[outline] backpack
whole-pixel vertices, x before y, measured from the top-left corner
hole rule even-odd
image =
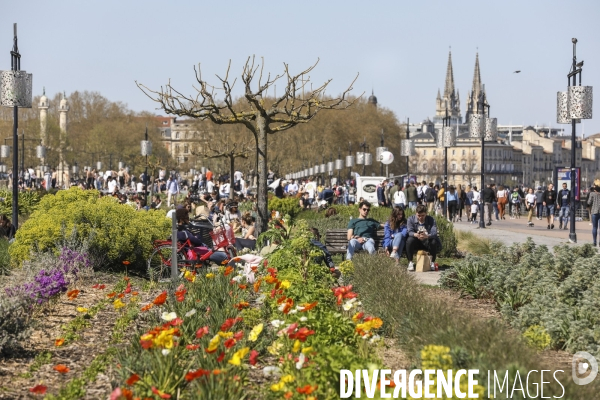
[[[240,180],[236,180],[234,183],[233,188],[234,191],[241,191],[241,185]]]
[[[435,194],[433,188],[428,188],[426,194],[426,201],[429,202],[434,202],[435,200]]]
[[[518,192],[512,192],[511,195],[511,200],[514,204],[515,203],[518,201],[519,196]]]

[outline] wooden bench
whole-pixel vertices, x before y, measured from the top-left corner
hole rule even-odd
[[[325,244],[328,250],[332,254],[337,254],[346,253],[348,244],[347,235],[348,229],[333,229],[326,231]],[[374,239],[375,243],[375,247],[377,251],[383,251],[385,250],[381,247],[383,242],[384,234],[384,230],[385,229],[381,228],[377,231],[377,235]]]

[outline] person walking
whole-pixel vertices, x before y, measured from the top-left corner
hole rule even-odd
[[[557,204],[560,208],[559,209],[559,229],[563,229],[563,221],[569,217],[570,211],[570,200],[571,192],[567,187],[567,183],[562,183],[562,189],[558,192],[557,199]],[[565,220],[564,229],[567,229],[567,223]]]
[[[499,218],[503,220],[505,220],[505,210],[508,199],[508,190],[505,189],[503,185],[499,185],[497,193],[497,199],[499,211]]]
[[[597,244],[597,238],[598,226],[600,222],[600,186],[594,186],[591,190],[588,199],[587,203],[590,207],[590,214],[592,225],[592,236],[594,248]]]
[[[472,221],[471,216],[471,206],[473,203],[473,191],[471,185],[468,185],[466,190],[465,203],[465,212],[467,216],[468,221],[470,222]]]
[[[452,184],[448,189],[447,197],[448,205],[448,213],[447,217],[449,222],[455,222],[457,208],[458,202],[458,196],[455,188]]]
[[[465,190],[463,190],[462,185],[459,184],[457,187],[458,205],[457,203],[458,212],[457,210],[458,216],[458,221],[462,222],[462,216],[465,205],[467,199]],[[468,219],[468,213],[466,213],[467,217]]]
[[[491,226],[492,222],[492,218],[493,204],[495,201],[495,194],[494,189],[495,185],[496,184],[492,183],[488,185],[482,191],[481,197],[484,204],[484,219],[487,211],[487,222],[486,226]]]
[[[168,195],[167,200],[167,205],[170,209],[172,201],[175,206],[177,203],[177,197],[180,191],[179,187],[179,183],[174,175],[171,175],[170,179],[167,182],[167,191]]]
[[[406,189],[406,196],[408,203],[409,207],[414,211],[415,211],[417,206],[418,196],[417,189],[415,185],[415,182],[411,180],[410,184],[409,185]]]
[[[528,212],[528,226],[533,227],[534,225],[532,221],[534,210],[536,210],[536,204],[537,198],[535,193],[534,195],[534,191],[533,188],[530,188],[525,198],[526,206],[526,208]]]
[[[556,192],[552,183],[550,183],[547,187],[543,194],[542,199],[543,205],[546,210],[546,216],[548,224],[547,229],[554,229],[554,213],[555,207],[557,200],[557,196]]]
[[[536,199],[537,219],[542,221],[543,211],[543,197],[544,191],[542,190],[542,186],[538,186],[536,193],[535,191]]]
[[[435,203],[437,192],[432,182],[429,183],[429,187],[427,190],[425,198],[427,203],[428,213],[430,213],[434,212],[435,208]]]

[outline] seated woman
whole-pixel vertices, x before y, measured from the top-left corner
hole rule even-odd
[[[310,205],[307,192],[303,192],[299,200],[299,204],[302,210],[311,208],[310,207]]]
[[[236,238],[235,247],[239,251],[245,248],[252,250],[254,250],[256,246],[256,239],[254,235],[255,231],[255,223],[254,219],[249,212],[248,212],[243,215],[242,220],[242,224],[243,238]]]
[[[204,247],[208,247],[203,243],[201,239],[197,237],[188,230],[187,231],[187,226],[189,223],[189,213],[187,209],[183,208],[179,208],[175,210],[178,227],[177,240],[182,243],[189,240],[192,245],[198,247],[202,246]],[[209,258],[209,260],[219,265],[228,258],[226,253],[221,251],[217,251],[212,254]]]
[[[4,237],[9,241],[13,239],[16,232],[16,230],[14,226],[11,222],[9,218],[3,215],[0,215],[0,237]]]
[[[395,207],[392,212],[389,219],[384,226],[384,233],[383,246],[387,252],[390,252],[390,257],[398,261],[404,250],[408,234],[407,227],[407,221],[404,214],[404,210],[399,207]]]
[[[150,207],[153,209],[160,209],[162,202],[160,195],[156,194],[154,197],[154,199],[152,202]]]

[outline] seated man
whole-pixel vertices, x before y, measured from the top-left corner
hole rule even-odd
[[[182,243],[189,239],[190,243],[194,246],[199,247],[209,247],[202,243],[201,239],[197,237],[188,230],[187,231],[187,226],[189,223],[189,211],[185,208],[179,208],[175,210],[178,227],[177,240]],[[209,258],[209,260],[219,265],[228,258],[226,253],[221,251],[215,251]]]
[[[367,201],[364,200],[359,203],[359,217],[351,220],[348,225],[348,234],[347,232],[348,245],[346,259],[351,260],[355,252],[364,248],[366,250],[371,254],[375,253],[375,244],[374,239],[376,236],[378,229],[384,226],[375,220],[367,217],[371,207],[371,204]]]
[[[437,228],[435,220],[432,216],[427,215],[427,206],[419,205],[416,209],[416,214],[409,217],[407,222],[408,234],[406,245],[407,257],[409,262],[408,271],[414,271],[413,255],[419,250],[425,250],[431,254],[431,262],[430,269],[435,271],[435,261],[438,248],[441,248],[441,241],[439,240]]]

